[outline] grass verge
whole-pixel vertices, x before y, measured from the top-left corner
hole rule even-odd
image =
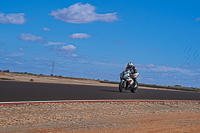
[[[13,80],[15,79],[4,78],[0,78],[0,80]]]

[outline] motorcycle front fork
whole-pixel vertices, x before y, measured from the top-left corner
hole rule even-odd
[[[127,89],[131,87],[131,84],[128,82],[126,82],[126,84],[125,88]]]
[[[131,85],[128,81],[126,84],[125,88],[128,89],[126,88],[131,88],[135,86],[136,85],[136,81],[135,79]]]

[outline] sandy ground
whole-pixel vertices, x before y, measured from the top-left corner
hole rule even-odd
[[[177,133],[181,132],[188,133],[186,132],[196,133],[200,132],[200,102],[139,102],[99,102],[67,103],[52,103],[30,104],[4,105],[0,105],[0,133],[47,133],[91,133],[95,132],[100,133],[119,133],[123,132],[152,133],[156,132],[167,133]],[[4,73],[0,72],[0,78],[5,78],[16,79],[13,81],[23,81],[30,82],[30,78],[34,80],[33,82],[59,83],[74,84],[83,84],[103,86],[107,86],[107,85],[116,87],[119,85],[111,84],[102,84],[97,81],[91,80],[83,80],[67,79],[51,77],[47,77],[28,75],[24,75],[8,73]]]
[[[5,105],[0,105],[0,132],[3,133],[63,133],[67,132],[70,133],[91,133],[95,132],[100,133],[110,133],[115,132],[119,133],[126,132],[153,133],[157,132],[166,133],[177,133],[182,132],[186,133],[190,132],[192,133],[196,133],[200,132],[200,102],[102,102],[93,102],[89,103],[85,102],[83,103],[56,103],[34,104]]]
[[[102,86],[111,86],[115,87],[119,85],[113,84],[100,83],[98,80],[87,79],[89,80],[85,79],[80,79],[70,78],[58,77],[42,76],[33,75],[25,74],[20,74],[10,73],[0,72],[0,78],[14,79],[13,81],[31,82],[36,82],[49,83],[53,83],[70,84],[83,84],[87,85]],[[32,79],[33,79],[33,81],[29,81]]]

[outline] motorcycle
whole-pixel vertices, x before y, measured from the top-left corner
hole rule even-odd
[[[130,70],[126,70],[128,71],[123,71],[120,75],[120,76],[119,91],[122,92],[125,90],[129,90],[133,93],[135,93],[137,91],[138,87],[138,81],[137,83],[136,79],[139,75],[139,73],[137,73],[131,74]],[[134,79],[135,77],[135,83],[134,81],[131,77],[131,75]]]

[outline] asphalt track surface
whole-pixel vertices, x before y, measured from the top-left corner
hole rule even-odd
[[[45,101],[68,100],[121,100],[183,100],[196,101],[200,101],[200,93],[196,92],[178,91],[159,90],[145,89],[140,89],[140,87],[136,93],[132,93],[128,90],[121,92],[120,93],[118,87],[111,87],[97,86],[81,85],[63,84],[41,83],[27,82],[5,81],[0,81],[0,102],[6,102],[29,101]]]

